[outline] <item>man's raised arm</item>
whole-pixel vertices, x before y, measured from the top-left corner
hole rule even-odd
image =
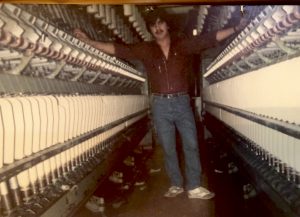
[[[225,39],[236,32],[238,32],[244,28],[247,24],[247,20],[245,19],[241,19],[241,20],[239,24],[239,25],[225,29],[221,30],[218,31],[216,35],[216,39],[217,41],[221,41]]]
[[[116,54],[115,53],[115,47],[113,43],[109,42],[102,42],[93,40],[88,37],[83,31],[79,29],[75,29],[74,32],[74,36],[80,40],[88,44],[93,47],[102,51],[105,53],[112,55]]]

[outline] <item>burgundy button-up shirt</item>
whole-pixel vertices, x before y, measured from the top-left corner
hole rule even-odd
[[[116,56],[125,59],[137,59],[143,62],[147,75],[152,93],[162,93],[166,94],[169,93],[188,92],[188,78],[189,58],[194,54],[199,54],[202,50],[213,46],[217,43],[216,36],[216,32],[206,34],[190,38],[177,38],[171,37],[171,43],[167,60],[158,44],[154,41],[137,43],[138,44],[127,45],[115,44]]]

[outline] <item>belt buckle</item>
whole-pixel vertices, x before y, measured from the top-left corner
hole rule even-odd
[[[172,97],[172,95],[171,94],[167,94],[167,99],[173,98]]]

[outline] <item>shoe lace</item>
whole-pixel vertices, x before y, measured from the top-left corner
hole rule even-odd
[[[180,188],[176,186],[171,186],[169,189],[170,192],[177,192]]]

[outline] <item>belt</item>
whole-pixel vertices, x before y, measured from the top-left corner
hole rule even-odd
[[[167,99],[177,97],[185,95],[187,95],[187,93],[185,92],[180,92],[178,93],[165,94],[157,93],[152,93],[153,96],[156,96],[164,98],[169,98]]]

